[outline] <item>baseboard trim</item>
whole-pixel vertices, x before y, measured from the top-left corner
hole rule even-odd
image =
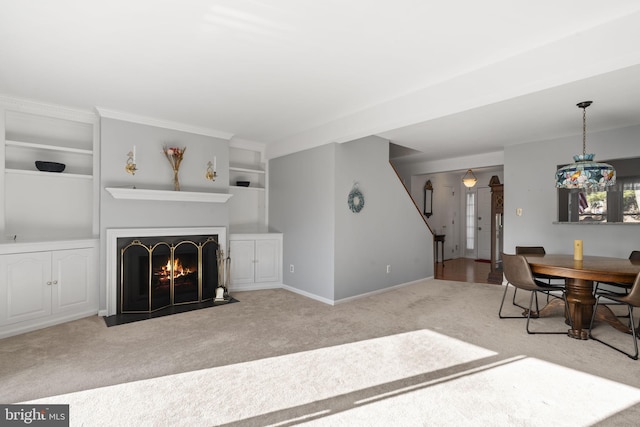
[[[425,278],[403,283],[386,288],[376,290],[362,294],[344,298],[334,301],[334,305],[340,304],[364,298],[375,295],[384,293],[404,287],[418,283],[422,282],[433,277]]]
[[[96,315],[99,311],[93,308],[84,311],[66,314],[62,313],[41,318],[7,325],[0,328],[0,339],[25,333],[43,329],[49,327]]]
[[[284,285],[282,285],[281,288],[288,291],[298,294],[317,301],[330,305],[335,305],[335,302],[333,300],[316,295],[290,286]]]
[[[271,283],[269,284],[255,284],[239,285],[235,285],[229,288],[230,293],[234,292],[251,291],[271,289],[277,289],[282,287],[284,285],[277,283]]]
[[[293,287],[283,284],[261,284],[239,285],[228,288],[230,293],[236,292],[255,291],[273,289],[283,289],[332,306],[345,303],[359,299],[387,292],[407,286],[429,280],[433,280],[435,276],[429,276],[424,278],[369,292],[337,300],[333,300]],[[100,310],[97,314],[104,318],[107,314],[107,310]]]

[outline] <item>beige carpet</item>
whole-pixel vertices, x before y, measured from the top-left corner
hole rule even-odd
[[[72,425],[186,425],[418,425],[556,425],[577,426],[600,425],[636,425],[640,415],[640,364],[594,341],[577,341],[564,336],[526,335],[523,320],[498,320],[497,309],[503,287],[431,280],[333,307],[281,290],[236,293],[241,303],[106,329],[101,319],[90,318],[0,341],[1,402],[70,403]],[[535,326],[567,328],[560,318],[539,319]]]

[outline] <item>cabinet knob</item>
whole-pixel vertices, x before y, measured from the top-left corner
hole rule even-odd
[[[53,282],[54,285],[58,284],[58,282],[59,281],[55,280]]]
[[[51,281],[47,281],[47,285],[50,285],[48,286],[52,285],[52,282]]]

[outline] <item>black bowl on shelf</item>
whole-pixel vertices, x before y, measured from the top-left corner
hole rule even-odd
[[[35,161],[36,168],[40,171],[49,172],[59,172],[57,173],[64,171],[66,165],[62,163],[46,161]]]
[[[236,185],[242,187],[249,187],[250,183],[250,181],[236,181]]]

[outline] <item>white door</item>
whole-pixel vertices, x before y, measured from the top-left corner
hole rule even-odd
[[[477,259],[490,260],[491,256],[491,191],[490,187],[477,187],[477,204],[478,208],[477,217]]]

